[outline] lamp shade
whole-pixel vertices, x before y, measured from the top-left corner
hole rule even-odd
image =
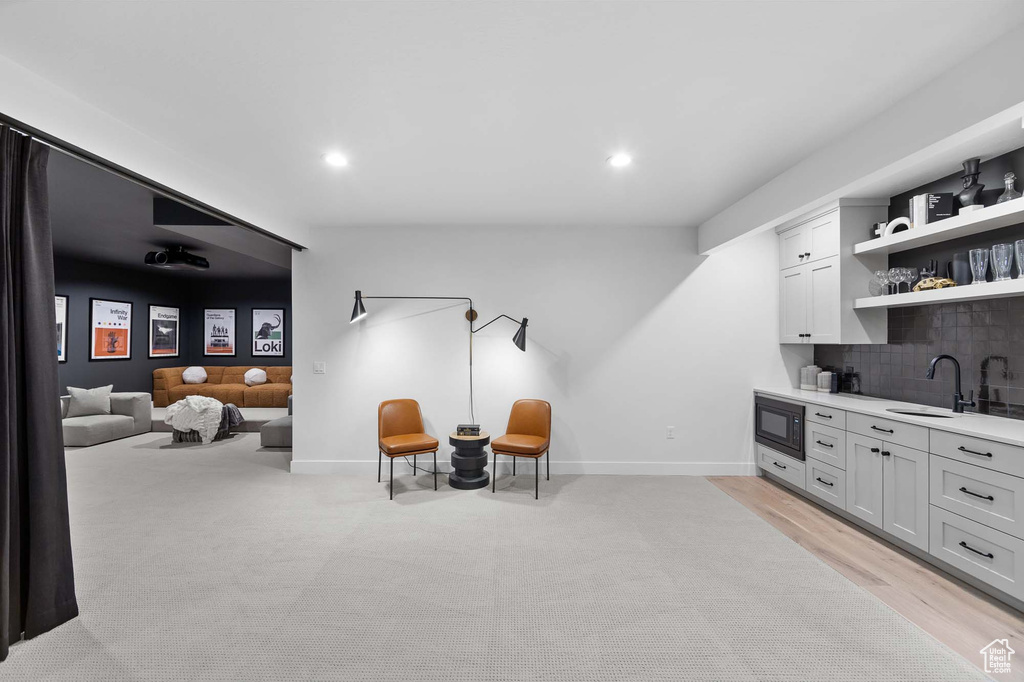
[[[367,313],[363,304],[361,291],[357,290],[355,292],[355,301],[350,321],[351,324],[367,316]]]
[[[526,331],[528,319],[524,317],[519,328],[513,338],[514,343],[521,351],[526,352],[526,344],[527,338]]]

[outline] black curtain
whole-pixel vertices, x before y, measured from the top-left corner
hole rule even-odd
[[[66,474],[60,414],[52,246],[48,209],[47,166],[49,147],[0,124],[0,660],[6,659],[10,643],[42,634],[77,616],[69,525]]]

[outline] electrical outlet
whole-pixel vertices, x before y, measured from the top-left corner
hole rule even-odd
[[[669,426],[667,427],[666,438],[669,439],[674,439],[675,437],[675,427],[673,426]]]
[[[315,361],[313,371],[314,374],[322,374],[320,375],[326,374],[326,363],[322,361]]]

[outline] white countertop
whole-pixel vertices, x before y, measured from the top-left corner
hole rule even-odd
[[[755,387],[754,393],[804,403],[815,404],[927,427],[944,431],[996,441],[1012,445],[1024,447],[1024,420],[1019,420],[971,413],[955,414],[948,408],[941,408],[843,393],[836,394],[792,388],[765,388]],[[926,411],[937,414],[953,414],[952,418],[941,418],[918,416],[888,412],[889,408]]]

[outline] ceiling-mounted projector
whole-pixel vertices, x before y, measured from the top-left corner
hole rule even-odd
[[[209,263],[206,258],[190,253],[181,246],[175,246],[161,251],[148,252],[145,257],[145,264],[167,269],[182,269],[205,270],[209,268]]]

